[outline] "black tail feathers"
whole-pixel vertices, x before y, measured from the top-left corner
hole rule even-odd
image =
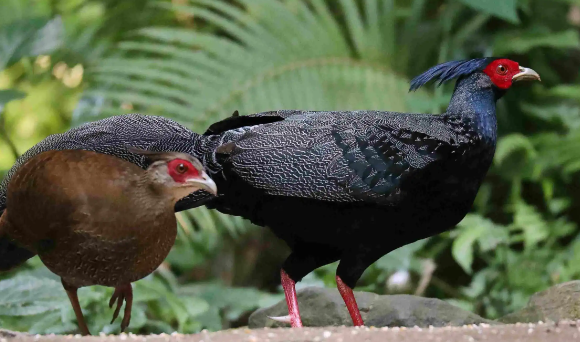
[[[11,270],[13,268],[20,265],[35,255],[36,254],[24,248],[18,246],[12,242],[6,237],[0,237],[0,272]]]
[[[1,216],[0,219],[0,272],[12,270],[15,267],[20,265],[35,255],[36,254],[26,249],[19,246],[9,239],[9,237],[2,233],[1,228]]]

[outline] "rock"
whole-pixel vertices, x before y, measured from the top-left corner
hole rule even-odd
[[[7,330],[5,329],[0,329],[0,338],[4,338],[5,339],[10,338],[23,337],[27,337],[32,336],[32,335],[25,333]]]
[[[526,306],[518,311],[503,317],[498,320],[503,323],[515,323],[519,322],[526,323],[535,323],[539,321],[553,321],[555,322],[566,319],[576,320],[580,319],[580,281],[571,281],[569,282],[560,284],[533,295]]]
[[[466,311],[440,300],[408,295],[381,295],[365,292],[355,292],[355,296],[364,321],[366,326],[384,327],[383,326],[427,327],[431,325],[435,327],[446,326],[460,326],[465,324],[494,323],[470,312]],[[347,325],[352,327],[352,322],[342,298],[336,289],[331,289],[315,287],[308,287],[298,292],[299,306],[303,324],[310,327],[333,326]],[[284,316],[288,314],[286,303],[284,300],[268,308],[259,309],[249,317],[249,328],[276,327],[289,326],[286,324],[271,320],[267,316]]]

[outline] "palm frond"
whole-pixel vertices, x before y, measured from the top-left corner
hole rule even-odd
[[[433,107],[432,100],[426,93],[408,94],[408,79],[392,71],[391,59],[394,50],[395,28],[394,1],[365,0],[362,12],[353,0],[342,0],[340,4],[348,23],[348,34],[342,33],[326,2],[321,0],[301,1],[238,0],[236,6],[224,1],[193,0],[183,5],[174,5],[163,2],[158,5],[165,9],[188,13],[217,27],[221,34],[210,34],[172,27],[152,27],[139,30],[136,39],[121,43],[118,47],[122,57],[107,58],[88,70],[94,84],[85,92],[83,106],[78,108],[75,117],[78,123],[135,110],[146,113],[164,115],[178,120],[192,128],[199,130],[237,110],[244,114],[276,109],[300,109],[323,110],[350,109],[379,109],[399,111],[425,111]],[[354,49],[350,47],[349,41],[354,42]]]

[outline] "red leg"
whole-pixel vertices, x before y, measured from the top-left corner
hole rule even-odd
[[[124,300],[126,304],[124,312],[124,316],[121,325],[121,331],[123,332],[128,326],[130,322],[131,317],[132,301],[133,297],[131,284],[120,286],[115,288],[115,291],[109,302],[109,307],[113,306],[117,299],[117,306],[115,310],[111,324],[115,321],[119,314],[119,313]]]
[[[346,305],[352,319],[354,326],[363,326],[364,324],[354,296],[353,291],[350,287],[345,284],[339,276],[336,275],[337,287]]]
[[[301,321],[295,288],[295,282],[290,278],[286,272],[282,268],[281,273],[281,280],[285,295],[289,313],[291,326],[294,327],[301,327],[303,326]]]

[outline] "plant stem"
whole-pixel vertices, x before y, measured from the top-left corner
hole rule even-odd
[[[0,134],[6,142],[8,145],[15,159],[17,159],[20,155],[15,145],[11,140],[8,135],[5,129],[4,121],[4,117],[1,115],[3,111],[0,111]]]

